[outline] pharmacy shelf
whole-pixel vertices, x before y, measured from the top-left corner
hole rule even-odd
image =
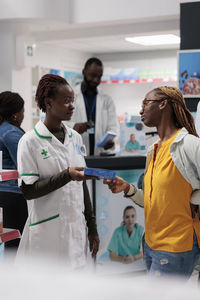
[[[2,169],[0,172],[0,181],[5,181],[14,179],[18,179],[19,175],[18,171],[16,170],[8,170]]]
[[[0,234],[0,243],[4,243],[10,241],[21,237],[21,235],[19,231],[20,230],[14,229],[3,228],[3,232],[1,233]]]
[[[173,77],[169,77],[167,78],[151,78],[135,79],[134,80],[132,79],[116,80],[105,80],[101,81],[101,84],[116,84],[133,83],[140,83],[157,82],[172,82],[177,81],[177,78]]]

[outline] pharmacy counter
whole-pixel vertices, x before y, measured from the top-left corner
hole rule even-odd
[[[97,156],[88,156],[87,158],[86,156],[86,161],[87,167],[94,168],[100,168],[114,170],[123,170],[140,169],[144,169],[145,165],[146,157],[144,156],[103,156],[105,157]]]

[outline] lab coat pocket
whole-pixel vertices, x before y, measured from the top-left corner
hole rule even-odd
[[[58,255],[58,254],[60,250],[60,240],[59,236],[60,228],[60,221],[59,214],[49,218],[33,223],[29,225],[29,230],[30,234],[29,237],[29,241],[30,253],[33,255],[37,254],[42,256],[45,255],[45,256],[52,255]]]

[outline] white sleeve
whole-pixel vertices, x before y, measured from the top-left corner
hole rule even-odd
[[[143,191],[142,189],[138,189],[135,195],[130,198],[134,203],[142,207],[144,207],[144,196]]]
[[[38,180],[39,178],[39,172],[36,159],[35,154],[31,146],[30,147],[31,143],[25,138],[25,134],[22,139],[20,141],[18,145],[18,151],[17,156],[19,177],[18,184],[20,187],[22,180],[23,180],[25,184],[32,184]]]
[[[200,190],[195,190],[197,191],[193,191],[191,195],[190,203],[196,205],[200,205]]]
[[[130,195],[134,193],[134,189],[132,185],[130,185],[130,188],[127,194],[127,196],[129,196],[129,197],[125,198],[127,197],[124,198],[132,200],[134,203],[142,207],[144,207],[144,197],[143,190],[141,189],[137,189],[136,193],[132,196],[131,197],[128,195]]]

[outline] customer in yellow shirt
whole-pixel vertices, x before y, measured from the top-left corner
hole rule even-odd
[[[146,170],[144,178],[144,190],[137,190],[135,186],[129,184],[118,176],[114,181],[106,180],[103,182],[108,184],[113,193],[124,191],[125,195],[138,204],[144,206],[145,218],[145,235],[144,256],[147,268],[150,273],[154,275],[181,275],[187,277],[191,275],[200,252],[200,224],[197,209],[200,202],[200,140],[196,132],[193,119],[191,114],[187,108],[183,97],[179,89],[175,87],[171,87],[161,86],[149,92],[143,101],[142,108],[140,112],[142,120],[147,127],[156,127],[160,138],[159,142],[150,147],[147,156]]]

